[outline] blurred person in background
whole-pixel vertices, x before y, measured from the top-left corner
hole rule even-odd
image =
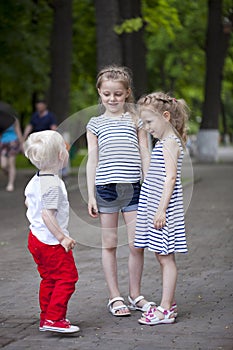
[[[21,151],[22,147],[23,138],[19,122],[16,117],[14,123],[5,130],[0,136],[0,147],[1,163],[1,167],[3,171],[8,177],[8,182],[6,187],[6,191],[10,192],[14,191],[14,184],[16,176],[16,155]]]
[[[45,100],[38,100],[36,103],[36,110],[33,114],[31,118],[30,122],[26,127],[24,133],[24,140],[27,140],[26,139],[30,133],[35,132],[47,130],[55,130],[57,129],[56,118],[54,114],[48,110],[47,104]]]

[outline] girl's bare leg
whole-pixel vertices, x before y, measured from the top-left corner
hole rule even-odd
[[[8,183],[7,188],[6,186],[7,191],[13,191],[14,189],[14,183],[16,175],[15,158],[15,156],[9,156],[8,161]]]
[[[116,257],[117,241],[118,213],[106,214],[100,213],[100,219],[102,231],[102,260],[103,268],[110,295],[110,299],[120,296],[120,292],[118,287],[117,268],[117,261]],[[128,309],[118,310],[118,314],[128,313],[129,311]],[[116,301],[113,306],[119,306],[124,303],[120,301]]]
[[[135,228],[136,224],[136,219],[137,211],[132,211],[130,212],[124,212],[123,215],[127,228],[128,235],[129,249],[129,258],[128,262],[129,278],[129,293],[130,297],[134,300],[136,298],[141,294],[140,289],[141,291],[141,281],[143,269],[144,261],[144,249],[134,247]],[[141,307],[148,302],[144,299],[136,304]]]
[[[7,176],[8,173],[8,159],[7,157],[2,155],[1,158],[1,167],[3,171]]]
[[[166,310],[170,310],[171,307],[174,300],[176,286],[177,278],[177,268],[175,260],[175,256],[174,254],[164,255],[155,254],[158,261],[159,261],[162,273],[162,297],[160,305]],[[162,314],[160,312],[156,312],[158,317],[161,318]]]

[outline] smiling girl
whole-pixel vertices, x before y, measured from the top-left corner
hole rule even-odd
[[[102,260],[104,272],[109,291],[108,310],[115,316],[129,316],[131,310],[147,311],[153,303],[147,301],[140,294],[140,287],[144,257],[144,249],[136,249],[133,244],[140,187],[141,174],[146,174],[149,163],[149,157],[146,132],[142,128],[142,122],[133,120],[130,112],[134,109],[132,89],[132,80],[129,70],[124,67],[109,66],[99,72],[96,85],[104,111],[102,115],[91,118],[87,126],[88,155],[87,170],[88,200],[88,210],[91,217],[96,218],[99,214],[102,232]],[[126,306],[120,294],[118,285],[116,252],[118,239],[117,234],[119,211],[121,211],[127,230],[129,246],[129,258],[128,262],[129,278],[129,300],[130,304]]]

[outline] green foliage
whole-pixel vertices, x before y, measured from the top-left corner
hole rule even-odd
[[[119,35],[123,33],[131,33],[135,31],[139,31],[142,27],[143,26],[143,22],[142,18],[138,17],[136,18],[135,18],[124,20],[122,24],[120,25],[116,25],[114,28],[115,32]]]
[[[19,169],[25,169],[30,168],[35,169],[34,165],[22,154],[21,153],[16,156],[16,168]]]
[[[1,35],[0,52],[0,74],[1,78],[0,89],[0,99],[9,103],[20,113],[31,113],[31,97],[34,91],[44,91],[48,85],[49,80],[48,74],[50,69],[48,62],[48,54],[49,38],[48,33],[50,32],[51,22],[50,15],[51,11],[46,1],[40,0],[37,5],[34,1],[24,0],[19,1],[11,0],[0,2],[0,31]]]
[[[146,31],[154,34],[158,32],[162,28],[164,28],[167,34],[171,38],[175,38],[175,30],[182,27],[180,21],[175,3],[175,1],[171,0],[170,1],[164,0],[142,0],[142,7],[143,19],[146,24]]]
[[[46,0],[10,0],[6,1],[0,1],[0,31],[1,35],[0,50],[0,74],[1,78],[0,87],[0,99],[12,105],[19,115],[25,115],[27,120],[29,119],[32,111],[32,95],[35,94],[40,97],[46,96],[50,82],[50,43],[53,15],[53,11],[50,5],[51,2]],[[97,99],[95,85],[96,68],[95,29],[95,24],[94,5],[92,0],[73,0],[73,55],[72,76],[71,99],[71,113],[96,103]]]
[[[92,0],[73,0],[73,53],[72,76],[71,103],[71,113],[77,112],[77,111],[97,103],[97,97],[95,85],[96,71],[96,39],[95,20],[94,5]]]
[[[192,119],[188,122],[188,133],[189,135],[193,135],[197,134],[197,133],[199,129],[199,124],[196,120]]]
[[[172,94],[178,98],[184,98],[190,106],[192,119],[201,112],[201,107],[203,96],[203,89],[205,74],[205,56],[204,49],[206,20],[207,14],[207,4],[203,0],[187,2],[185,4],[177,0],[158,1],[152,0],[143,0],[143,14],[146,18],[148,24],[145,28],[145,35],[146,45],[148,49],[147,62],[150,90],[163,90]]]
[[[199,125],[196,121],[196,116],[201,115],[202,105],[204,94],[205,70],[205,51],[206,31],[208,12],[208,3],[204,0],[190,1],[184,2],[177,0],[165,0],[161,1],[153,0],[142,0],[143,18],[147,24],[145,27],[145,38],[147,50],[147,62],[149,81],[149,90],[163,90],[169,92],[178,98],[182,97],[186,100],[191,109],[190,133],[198,129]],[[231,34],[231,41],[230,48],[225,63],[222,86],[222,100],[224,105],[229,131],[232,131],[233,117],[232,113],[233,107],[232,103],[233,89],[233,37]],[[223,0],[223,15],[228,19],[232,14],[233,9],[231,0]]]
[[[83,166],[83,161],[84,163],[87,157],[87,152],[82,150],[78,151],[80,152],[77,152],[71,160],[71,166],[74,167],[78,167],[82,164]]]
[[[197,130],[199,124],[195,117],[201,115],[201,111],[204,93],[205,67],[205,48],[208,4],[206,0],[187,1],[173,0],[141,0],[142,8],[142,17],[127,19],[114,28],[118,35],[144,29],[145,37],[147,68],[149,82],[148,91],[163,90],[172,94],[178,98],[185,98],[191,109],[190,131]],[[9,0],[0,2],[0,74],[0,99],[11,104],[20,115],[25,115],[28,119],[32,111],[31,101],[33,95],[43,96],[47,92],[50,82],[50,40],[53,16],[53,11],[48,0]],[[73,49],[71,95],[71,114],[79,110],[96,104],[98,98],[95,87],[96,77],[96,30],[94,0],[73,0]],[[229,130],[233,133],[233,104],[232,100],[233,92],[233,35],[231,35],[231,41],[223,72],[222,95]],[[232,0],[223,0],[223,16],[229,20],[232,15]]]

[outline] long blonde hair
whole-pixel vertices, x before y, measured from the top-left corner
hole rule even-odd
[[[125,111],[132,112],[134,111],[134,101],[135,103],[133,92],[132,72],[131,71],[128,67],[122,66],[112,65],[110,65],[105,67],[101,70],[100,71],[97,76],[96,88],[98,89],[100,88],[103,81],[108,81],[108,80],[120,82],[123,84],[124,88],[128,90],[129,88],[129,94],[125,102]]]
[[[167,110],[170,114],[170,122],[176,132],[185,145],[187,138],[187,123],[189,115],[189,109],[184,99],[177,99],[172,97],[165,93],[161,92],[154,92],[140,98],[137,103],[139,115],[143,107],[148,107],[155,112],[163,113]]]

